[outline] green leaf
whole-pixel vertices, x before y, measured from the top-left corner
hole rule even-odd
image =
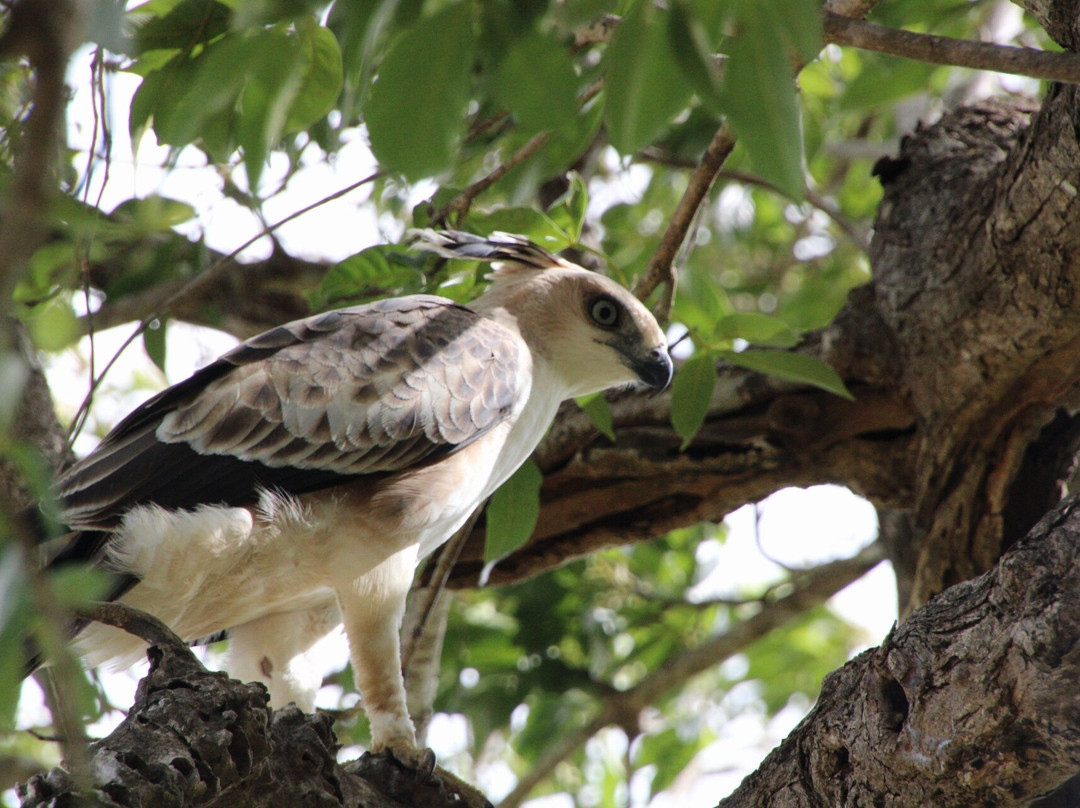
[[[195,208],[186,202],[156,195],[151,195],[141,198],[131,198],[122,202],[113,209],[111,217],[129,229],[125,234],[128,238],[135,237],[143,237],[170,231],[173,227],[188,221],[195,217]]]
[[[418,291],[423,287],[424,277],[413,259],[402,254],[399,249],[388,245],[376,245],[351,256],[336,264],[327,272],[318,291],[321,307],[339,305],[343,302],[381,296],[406,294]]]
[[[30,607],[26,583],[29,572],[23,568],[23,554],[14,544],[6,546],[0,545],[0,591],[4,591],[4,596],[0,601],[0,646],[10,651],[0,655],[0,730],[13,728],[23,677],[23,655],[14,649],[21,649],[29,621]]]
[[[302,78],[299,68],[302,61],[302,54],[296,40],[279,31],[271,29],[252,41],[252,52],[251,72],[240,99],[242,111],[237,120],[237,136],[242,151],[249,187],[256,189],[270,150],[283,134],[289,111],[300,90]]]
[[[151,4],[143,5],[137,10],[139,14],[153,14],[135,31],[135,42],[139,53],[156,50],[189,50],[197,43],[209,41],[227,32],[232,12],[227,5],[211,0],[183,0],[160,16]]]
[[[293,132],[308,128],[330,111],[337,100],[343,84],[343,74],[342,57],[337,40],[332,32],[309,19],[303,24],[297,26],[297,39],[300,45],[304,65],[300,85],[289,111],[284,127],[284,132]]]
[[[58,604],[65,609],[76,608],[107,596],[112,585],[109,574],[104,570],[75,565],[66,565],[50,571],[48,575],[52,595]]]
[[[373,153],[381,164],[414,180],[434,175],[446,169],[453,161],[463,128],[473,59],[474,41],[471,4],[464,3],[448,7],[415,25],[395,41],[382,64],[366,102],[364,111]]]
[[[809,384],[850,400],[855,400],[835,370],[822,361],[810,356],[782,351],[762,351],[748,350],[743,352],[721,351],[722,355],[726,360],[735,365],[767,374],[790,381]]]
[[[189,99],[196,76],[196,67],[192,61],[181,53],[160,68],[146,75],[133,96],[129,116],[129,130],[133,143],[137,144],[145,127],[152,121],[159,144],[184,145],[190,142],[195,129],[183,113],[183,105],[178,99]]]
[[[730,58],[723,77],[721,95],[724,109],[750,156],[754,170],[792,199],[801,201],[805,188],[802,161],[803,149],[795,87],[787,50],[782,46],[784,35],[781,23],[769,9],[755,0],[745,0],[737,5],[738,34],[730,40],[728,54]]]
[[[556,224],[548,215],[530,207],[508,207],[493,210],[489,212],[470,214],[467,221],[470,230],[476,234],[486,236],[497,231],[513,233],[526,236],[536,243],[555,253],[575,243],[571,235]]]
[[[780,41],[784,43],[786,50],[790,50],[803,65],[816,58],[823,46],[820,0],[767,0],[760,5],[766,7]]]
[[[500,104],[511,109],[522,131],[529,134],[558,130],[572,123],[577,113],[578,78],[573,63],[565,45],[553,36],[536,33],[531,33],[516,40],[508,52],[502,55],[493,77],[493,94]]]
[[[722,109],[720,93],[720,73],[713,56],[704,27],[694,15],[693,11],[685,0],[675,0],[671,4],[667,31],[671,41],[671,48],[687,80],[691,85],[704,105],[713,113],[719,114]]]
[[[588,194],[586,185],[582,177],[575,171],[571,171],[569,175],[570,185],[566,192],[548,208],[547,215],[559,228],[570,236],[571,244],[575,244],[579,241],[584,225],[585,215],[588,203]]]
[[[161,371],[165,373],[167,321],[155,321],[142,331],[142,337],[144,349],[147,355]]]
[[[35,346],[47,351],[59,351],[77,340],[82,335],[79,326],[66,295],[60,295],[37,307],[25,318],[31,338]]]
[[[225,112],[233,114],[259,46],[257,37],[243,37],[234,34],[222,37],[209,44],[194,58],[179,55],[156,70],[147,74],[132,100],[130,127],[134,138],[151,117],[159,143],[184,147],[198,139],[208,121]]]
[[[33,305],[37,304],[56,293],[58,286],[75,283],[77,266],[75,245],[69,240],[59,240],[44,245],[36,250],[28,263],[27,269],[17,283],[13,293],[13,299],[18,302]]]
[[[649,0],[638,0],[621,22],[605,57],[605,119],[612,145],[624,155],[631,154],[650,144],[662,134],[673,117],[688,105],[693,89],[686,80],[668,33],[669,12]]]
[[[678,435],[683,438],[682,450],[687,447],[704,422],[715,386],[717,377],[714,357],[711,352],[703,351],[695,354],[683,363],[674,377],[671,396],[671,421]]]
[[[729,339],[740,338],[754,344],[772,347],[792,347],[800,341],[798,336],[783,321],[771,316],[754,312],[740,312],[727,315],[717,322],[713,335],[717,339]]]
[[[576,404],[589,418],[597,429],[611,441],[615,440],[612,415],[609,404],[601,391],[590,395],[575,399]]]
[[[539,494],[544,475],[532,460],[527,460],[492,496],[486,510],[487,526],[484,556],[486,562],[492,562],[504,557],[525,544],[532,534],[539,514]]]
[[[309,14],[313,6],[321,6],[325,4],[316,0],[223,0],[235,9],[236,15],[233,25],[238,29],[253,29],[261,26],[284,22],[290,22]]]
[[[700,273],[686,272],[684,280],[680,281],[679,292],[675,300],[674,317],[692,331],[696,330],[703,335],[711,334],[716,327],[716,323],[733,312],[732,306],[723,288],[711,277],[703,277]]]

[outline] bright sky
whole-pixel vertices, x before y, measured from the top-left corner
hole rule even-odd
[[[755,507],[746,506],[728,517],[729,539],[703,551],[715,554],[715,571],[695,590],[703,596],[741,593],[747,585],[779,579],[784,571],[770,558],[794,568],[852,555],[875,537],[876,523],[873,507],[844,489],[831,485],[805,490],[785,489]],[[136,162],[127,134],[126,109],[137,80],[123,73],[111,77],[113,157],[107,186],[102,190],[103,166],[96,167],[90,202],[100,190],[106,210],[130,197],[157,193],[192,203],[199,219],[186,232],[204,234],[209,245],[226,253],[260,230],[253,214],[220,194],[221,182],[193,150],[184,151],[170,173],[156,167],[166,153],[149,139],[141,143]],[[719,740],[699,756],[667,796],[656,799],[652,805],[685,808],[715,804],[718,795],[729,792],[800,719],[803,711],[791,708],[767,723],[754,709],[744,710],[717,728]],[[313,259],[340,259],[376,242],[400,237],[399,225],[388,218],[378,220],[364,188],[288,224],[277,235],[289,253]],[[320,157],[291,179],[287,191],[266,202],[266,215],[271,223],[371,173],[375,163],[359,134],[329,163]],[[867,646],[877,644],[896,620],[896,583],[885,564],[832,600],[833,608],[864,630]],[[96,399],[97,426],[104,429],[167,382],[136,345],[127,352]],[[167,381],[178,382],[235,343],[229,335],[179,324],[169,325]],[[87,389],[86,342],[76,351],[50,360],[49,377],[63,412],[70,417]],[[86,58],[73,61],[72,146],[85,150],[89,145],[92,118]],[[606,188],[593,190],[592,204],[596,210],[639,193],[649,178],[633,165]],[[436,753],[445,759],[460,751],[465,735],[459,718],[440,716],[432,738]],[[514,782],[508,768],[497,766],[482,774],[481,783],[495,800],[509,791]],[[108,690],[115,704],[130,704],[137,679],[129,673],[109,677]],[[131,333],[128,326],[97,334],[98,365]],[[40,720],[42,706],[32,683],[20,706],[20,726]],[[333,637],[325,645],[327,670],[343,667],[346,657],[344,638]],[[618,753],[626,738],[613,730],[595,740],[596,753]],[[645,806],[649,783],[640,777],[631,783],[630,805]],[[530,801],[531,808],[561,808],[572,804],[565,795]],[[256,259],[269,253],[269,242],[263,238],[244,254]],[[95,443],[93,426],[76,446],[82,453]],[[280,164],[266,172],[269,177],[282,175]],[[106,734],[113,720],[92,729]],[[430,194],[430,187],[418,190],[418,199]]]

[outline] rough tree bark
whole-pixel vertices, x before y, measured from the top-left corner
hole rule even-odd
[[[669,399],[623,396],[612,402],[618,440],[610,444],[577,411],[566,409],[536,456],[545,473],[541,521],[531,543],[495,568],[493,583],[517,580],[605,546],[654,537],[672,528],[721,517],[788,484],[840,483],[871,499],[898,528],[889,547],[909,617],[884,643],[829,677],[817,708],[754,776],[722,805],[1026,805],[1080,769],[1080,733],[1075,701],[1080,633],[1080,519],[1072,499],[1057,509],[1080,444],[1080,303],[1080,99],[1077,88],[1056,86],[1041,104],[990,102],[957,111],[907,137],[898,156],[878,166],[885,191],[872,244],[873,282],[855,291],[836,321],[799,348],[829,360],[856,393],[854,402],[723,366],[705,427],[684,453],[669,425]],[[294,797],[263,789],[275,755],[297,755],[273,726],[306,726],[305,737],[327,746],[331,738],[317,719],[267,715],[256,694],[235,702],[236,719],[257,734],[235,748],[245,762],[239,767],[228,741],[220,758],[139,767],[154,751],[126,740],[119,752],[142,779],[129,787],[130,803],[159,777],[194,783],[191,801],[226,806],[238,794],[259,794],[260,805],[289,805]],[[132,716],[194,690],[230,705],[225,677],[162,673],[171,663],[165,653]],[[324,805],[391,805],[393,798],[367,792],[355,801],[343,785],[357,769],[338,766],[327,752],[309,752],[320,776],[310,795]],[[1040,1],[1024,4],[1062,45],[1075,50],[1077,3]],[[203,709],[181,735],[188,749],[216,736],[219,750],[233,735]],[[453,586],[469,586],[477,579],[482,544],[478,527],[451,576]],[[54,772],[30,783],[37,796],[60,781]]]
[[[792,808],[808,806],[925,806],[967,808],[1023,805],[1074,773],[1080,762],[1080,705],[1072,694],[1080,673],[1080,514],[1075,497],[1045,518],[993,571],[953,587],[912,614],[878,646],[827,677],[813,711],[733,794],[720,801],[719,808]]]

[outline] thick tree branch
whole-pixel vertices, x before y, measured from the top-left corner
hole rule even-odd
[[[874,268],[873,303],[900,350],[899,380],[917,415],[920,446],[912,510],[922,542],[912,602],[915,606],[950,584],[984,572],[1029,526],[1014,519],[1013,483],[1022,468],[1026,450],[1060,407],[1071,408],[1080,397],[1075,381],[1080,370],[1080,320],[1074,300],[1080,284],[1080,233],[1074,225],[1080,215],[1076,188],[1080,186],[1080,89],[1055,84],[1037,112],[1031,104],[987,102],[958,111],[906,140],[898,159],[878,165],[885,189],[871,252]]]
[[[327,263],[306,261],[289,255],[276,248],[268,259],[243,264],[227,255],[210,251],[206,257],[203,245],[175,235],[175,260],[179,263],[220,267],[217,283],[203,285],[197,294],[189,293],[173,302],[168,311],[170,316],[186,322],[218,328],[241,338],[246,338],[286,321],[299,318],[311,313],[311,308],[303,293],[317,286],[331,266]],[[157,284],[144,290],[109,299],[97,310],[80,318],[83,333],[144,320],[163,310],[167,302],[183,289],[188,279],[178,278]],[[121,256],[108,265],[100,264],[91,267],[91,281],[97,288],[106,288],[113,277],[128,270],[125,257]],[[357,290],[360,295],[368,290]]]
[[[545,472],[539,520],[530,543],[498,564],[489,574],[492,584],[511,583],[606,547],[654,538],[669,530],[705,521],[720,521],[732,510],[788,486],[833,482],[847,485],[882,505],[899,506],[911,492],[903,486],[910,473],[912,413],[901,400],[880,389],[856,387],[855,403],[730,366],[721,370],[706,424],[684,453],[670,425],[670,398],[623,394],[611,402],[618,441],[613,444],[598,433],[585,415],[572,406],[563,410],[535,458]],[[450,586],[475,586],[483,565],[483,527],[474,530],[451,577]],[[889,343],[869,327],[851,328],[884,353]]]
[[[1080,13],[1076,0],[1014,0],[1037,20],[1054,41],[1066,49],[1075,52],[1080,48]]]
[[[1072,53],[1057,53],[1030,48],[958,39],[896,29],[824,11],[823,16],[825,42],[853,47],[934,64],[962,67],[1028,76],[1034,78],[1078,84],[1080,80],[1080,56]]]
[[[7,20],[7,27],[0,39],[0,58],[27,57],[34,72],[33,104],[20,141],[20,148],[15,157],[15,174],[13,188],[4,203],[0,220],[0,297],[6,310],[19,273],[45,236],[45,210],[54,188],[53,171],[61,133],[66,99],[64,75],[70,53],[81,39],[82,23],[77,3],[66,0],[22,0],[13,6]]]
[[[1080,668],[1080,512],[1074,498],[1046,518],[988,574],[952,588],[912,614],[885,642],[826,678],[818,704],[804,721],[732,795],[720,801],[720,808],[785,808],[789,806],[877,804],[885,794],[903,794],[904,804],[964,808],[975,805],[1022,806],[1057,786],[1080,767],[1080,708],[1074,696]]]
[[[157,808],[164,805],[209,805],[225,808],[279,808],[315,804],[329,808],[401,808],[406,805],[452,808],[459,803],[432,774],[409,770],[387,755],[371,756],[344,765],[337,763],[335,740],[328,714],[305,715],[291,705],[272,713],[264,685],[242,683],[221,672],[209,672],[171,631],[153,618],[117,604],[97,604],[86,609],[87,616],[133,632],[155,644],[149,649],[150,671],[137,687],[135,703],[122,724],[109,736],[88,746],[89,770],[95,778],[80,786],[63,767],[36,775],[17,789],[23,807],[90,804],[107,808]]]

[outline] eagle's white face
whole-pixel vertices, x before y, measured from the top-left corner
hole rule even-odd
[[[644,383],[656,389],[663,389],[671,379],[672,369],[665,336],[651,313],[633,295],[610,279],[572,264],[538,271],[521,268],[502,269],[496,274],[492,287],[476,304],[478,308],[500,307],[513,314],[523,338],[533,353],[546,362],[565,387],[565,397],[576,397],[632,383]]]
[[[553,296],[565,310],[565,316],[548,323],[552,338],[548,343],[553,367],[564,379],[572,396],[576,397],[631,383],[644,383],[656,389],[663,389],[670,381],[672,370],[665,337],[651,313],[631,294],[609,279],[583,270],[561,270],[562,277],[553,285]]]

